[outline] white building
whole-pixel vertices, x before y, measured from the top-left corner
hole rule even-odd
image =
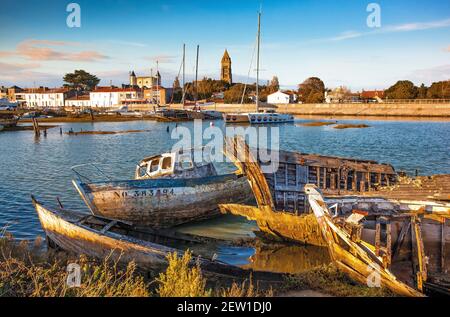
[[[292,93],[278,91],[274,93],[269,95],[268,94],[267,101],[270,104],[287,104],[292,103],[296,101],[296,95]]]
[[[86,95],[76,96],[68,98],[65,101],[65,107],[68,108],[87,108],[91,107],[90,96],[89,94]]]
[[[44,88],[39,88],[35,89],[30,89],[22,93],[24,97],[26,103],[28,107],[35,108],[53,108],[64,107],[65,103],[65,99],[73,95],[73,91],[67,88],[58,88],[54,89]]]
[[[119,88],[103,87],[99,87],[90,93],[90,103],[92,107],[105,107],[107,108],[116,107],[122,104],[122,101],[129,100],[138,99],[142,98],[142,94],[140,90],[135,88]]]

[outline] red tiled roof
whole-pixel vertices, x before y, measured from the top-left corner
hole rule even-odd
[[[100,93],[117,92],[138,92],[138,89],[134,88],[120,88],[102,87],[98,87],[91,93]]]
[[[33,94],[42,94],[61,93],[66,93],[70,91],[70,89],[68,88],[29,88],[25,90],[24,89],[24,93]]]
[[[88,94],[89,95],[84,95],[76,96],[69,98],[65,99],[69,101],[84,100],[90,100],[90,95]]]
[[[383,98],[384,98],[384,91],[379,90],[381,91],[373,90],[375,91],[362,91],[361,96],[364,99],[372,99],[376,97]]]

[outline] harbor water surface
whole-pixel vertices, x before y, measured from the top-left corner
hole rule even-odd
[[[146,130],[151,132],[110,135],[61,135],[58,127],[49,130],[46,137],[35,138],[33,133],[29,131],[0,133],[0,228],[5,228],[19,239],[31,239],[44,234],[30,200],[31,193],[47,204],[55,205],[58,196],[66,208],[89,212],[70,182],[76,177],[70,168],[75,165],[95,162],[112,179],[129,179],[133,177],[136,164],[144,157],[169,151],[178,140],[171,140],[171,133],[175,127],[176,123],[160,123],[149,121],[128,122],[82,123],[65,123],[59,124],[66,133],[70,129],[76,131],[99,130],[103,131]],[[310,127],[302,126],[303,118],[292,124],[279,125],[281,149],[310,153],[375,160],[393,165],[397,171],[404,171],[412,175],[417,172],[421,175],[450,174],[450,123],[443,121],[387,121],[345,120],[345,123],[366,123],[370,128],[337,130],[332,126]],[[275,271],[292,271],[327,262],[327,256],[310,248],[295,246],[285,246],[276,251],[267,252],[250,248],[218,248],[219,258],[230,263]],[[257,228],[254,223],[241,218],[227,216],[203,223],[183,226],[183,231],[198,234],[202,234],[224,239],[252,237]],[[106,177],[92,167],[82,167],[82,174],[97,179]],[[224,163],[216,165],[220,172],[231,171],[234,165]],[[223,121],[215,121],[214,126],[226,130]],[[192,130],[193,122],[177,123]],[[284,258],[283,264],[277,263],[276,258]],[[204,129],[211,125],[209,121],[203,123]],[[300,259],[304,265],[294,265]]]

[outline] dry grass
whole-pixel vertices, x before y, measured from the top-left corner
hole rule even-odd
[[[202,275],[199,265],[197,264],[190,268],[190,264],[192,261],[192,253],[187,250],[181,258],[176,252],[170,253],[167,257],[169,265],[165,272],[161,273],[156,281],[160,284],[157,290],[158,295],[162,297],[206,297],[211,296],[212,291],[206,289],[206,280]]]
[[[289,277],[286,284],[287,288],[286,291],[293,290],[315,290],[329,295],[341,297],[389,297],[396,296],[392,292],[385,288],[370,288],[364,285],[355,282],[350,279],[343,273],[339,271],[333,264],[329,264],[315,268],[306,272]]]
[[[32,247],[26,242],[17,243],[8,235],[4,235],[0,240],[0,296],[15,297],[116,297],[139,296],[150,296],[147,285],[142,277],[135,275],[136,266],[133,262],[123,269],[119,267],[118,262],[112,262],[107,258],[101,263],[91,261],[83,256],[71,259],[59,254],[43,252],[38,240]],[[67,283],[68,274],[67,267],[69,263],[77,263],[81,269],[81,287],[69,287]]]

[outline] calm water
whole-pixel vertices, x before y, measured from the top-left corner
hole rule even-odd
[[[74,177],[70,166],[92,162],[102,163],[105,170],[116,178],[132,178],[136,164],[142,157],[169,151],[176,140],[171,140],[167,128],[173,129],[175,124],[159,123],[147,121],[114,123],[78,123],[60,124],[65,132],[71,128],[75,131],[84,130],[131,130],[146,129],[152,132],[117,135],[90,135],[78,136],[60,135],[59,128],[50,129],[47,136],[36,139],[31,131],[0,133],[0,227],[6,226],[18,239],[31,239],[43,233],[30,200],[31,193],[44,202],[55,204],[55,197],[59,197],[67,209],[87,210],[70,182]],[[367,123],[371,128],[361,129],[335,130],[331,126],[321,127],[303,127],[298,123],[280,126],[280,145],[281,149],[313,153],[370,159],[392,164],[397,169],[413,174],[416,169],[422,174],[450,173],[450,122],[344,120],[350,123]],[[249,222],[224,220],[213,223],[219,235],[233,234],[248,235],[255,226]],[[211,230],[206,227],[195,225],[188,229],[198,232]],[[192,128],[193,123],[182,123],[177,125]],[[229,170],[232,166],[218,166],[221,171]],[[215,125],[223,129],[224,125],[222,121],[216,121]],[[209,122],[205,122],[204,127],[209,126]]]

